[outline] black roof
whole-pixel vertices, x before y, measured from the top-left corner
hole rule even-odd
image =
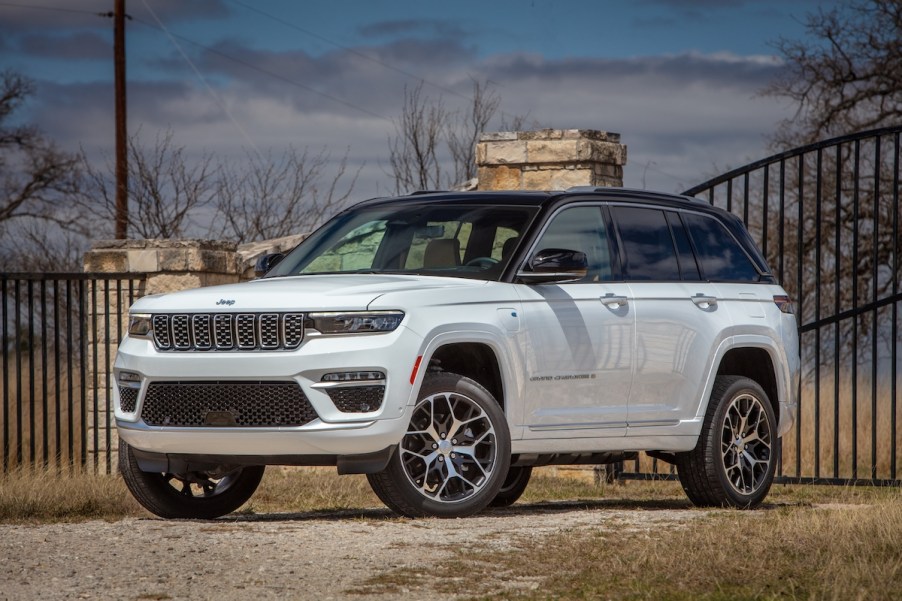
[[[373,198],[357,204],[355,208],[407,203],[438,204],[464,204],[469,203],[514,206],[527,206],[544,207],[556,202],[584,199],[588,201],[609,200],[617,200],[639,202],[650,202],[678,207],[691,203],[694,208],[711,207],[707,202],[691,197],[643,190],[607,187],[577,187],[562,191],[520,191],[516,190],[494,191],[421,191],[406,196]]]

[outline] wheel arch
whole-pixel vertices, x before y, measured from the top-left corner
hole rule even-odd
[[[479,383],[489,391],[504,410],[505,408],[505,388],[501,372],[501,367],[496,353],[490,345],[484,342],[468,342],[459,341],[446,343],[436,348],[428,360],[426,371],[441,371],[455,373],[469,378]]]
[[[458,330],[439,333],[432,337],[422,350],[420,367],[413,384],[411,402],[415,403],[417,394],[425,374],[431,371],[446,371],[469,377],[483,386],[493,395],[506,414],[510,405],[509,400],[510,392],[514,387],[510,373],[510,358],[501,337],[492,332],[467,330]]]
[[[727,375],[747,377],[759,384],[767,395],[778,423],[781,417],[780,403],[781,397],[774,360],[767,348],[762,346],[743,345],[730,347],[721,358],[715,376]]]

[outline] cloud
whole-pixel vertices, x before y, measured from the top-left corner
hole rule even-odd
[[[767,154],[766,136],[790,112],[776,101],[755,94],[783,68],[774,57],[689,53],[616,59],[574,58],[551,60],[525,52],[481,58],[459,41],[400,40],[380,45],[313,55],[299,51],[279,52],[259,50],[234,40],[203,48],[185,46],[213,92],[207,89],[177,54],[156,63],[158,80],[129,82],[129,128],[150,140],[158,131],[172,127],[176,141],[197,157],[206,152],[239,157],[252,145],[262,150],[295,147],[327,150],[337,157],[349,148],[351,166],[364,165],[356,198],[392,191],[387,171],[387,140],[402,105],[404,85],[416,85],[417,80],[405,73],[429,75],[423,92],[434,97],[441,94],[448,111],[465,110],[472,77],[493,82],[506,116],[525,115],[543,127],[600,129],[621,133],[630,151],[625,184],[678,192],[711,176],[718,167],[735,166]],[[112,149],[112,86],[108,84],[60,83],[42,82],[34,114],[46,132],[67,148]],[[490,128],[500,128],[500,113]]]
[[[46,58],[62,58],[68,60],[91,60],[95,59],[112,60],[112,37],[90,32],[82,32],[67,35],[57,35],[29,34],[22,37],[18,42],[17,50],[35,57]]]
[[[111,23],[106,15],[112,11],[113,3],[109,0],[66,0],[66,2],[48,3],[36,3],[33,7],[19,2],[13,6],[0,6],[0,30],[12,35],[33,30],[47,31],[57,29],[111,29]],[[181,0],[148,0],[154,12],[165,22],[175,22],[195,19],[214,20],[226,18],[230,14],[230,10],[224,0],[192,0],[188,2]],[[130,16],[147,20],[151,18],[142,0],[132,0],[127,4],[126,11]]]
[[[466,30],[459,24],[451,21],[432,19],[409,19],[401,20],[386,21],[369,24],[358,29],[358,33],[365,38],[409,37],[448,38],[463,38],[466,34]]]

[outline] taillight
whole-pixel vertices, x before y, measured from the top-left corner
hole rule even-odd
[[[794,314],[794,308],[791,300],[788,295],[774,295],[773,298],[774,302],[781,312],[789,314]]]

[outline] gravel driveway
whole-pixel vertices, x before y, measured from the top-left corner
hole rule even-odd
[[[166,521],[148,518],[132,518],[110,523],[97,521],[74,524],[26,525],[0,525],[0,599],[280,599],[289,598],[325,600],[332,599],[397,598],[399,593],[372,596],[367,580],[398,568],[423,566],[451,558],[455,549],[488,548],[513,551],[525,545],[539,544],[544,537],[572,529],[620,530],[627,528],[646,530],[675,527],[708,514],[704,511],[683,509],[671,504],[646,504],[633,509],[601,502],[524,505],[460,520],[400,519],[381,509],[347,512],[235,516],[214,521]],[[442,598],[424,581],[399,589],[405,600]],[[497,587],[537,587],[541,574],[531,581],[498,580]]]

